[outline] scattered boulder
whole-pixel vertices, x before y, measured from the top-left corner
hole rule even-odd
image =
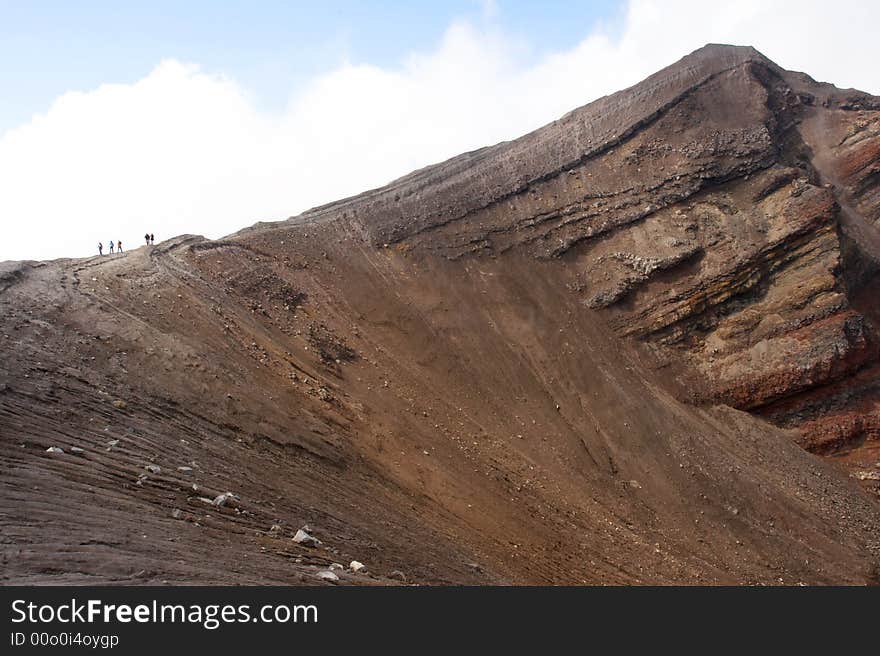
[[[60,454],[64,454],[64,452],[62,448],[56,447],[53,446],[46,449],[46,453]]]
[[[402,582],[407,582],[407,577],[402,571],[398,570],[394,570],[388,574],[388,578],[394,579],[398,580]]]
[[[339,580],[338,576],[332,571],[326,570],[321,571],[317,572],[316,576],[321,579],[335,582]]]
[[[150,473],[156,475],[160,474],[162,470],[160,466],[153,464],[145,465],[144,469]]]
[[[349,566],[352,571],[357,572],[365,569],[367,567],[362,563],[356,560],[352,560]]]
[[[329,567],[330,570],[343,570],[344,566],[342,564],[338,563],[332,563]]]
[[[127,408],[127,402],[121,399],[116,399],[118,400],[113,401],[113,406],[118,409],[123,409]]]
[[[298,529],[293,539],[293,541],[304,546],[313,548],[322,545],[321,541],[308,533],[305,529],[309,527]]]
[[[171,513],[171,516],[175,519],[180,519],[182,516],[182,512],[179,508],[174,508]]]
[[[74,446],[69,449],[72,454],[75,454],[80,455],[85,453],[85,450],[79,447]]]

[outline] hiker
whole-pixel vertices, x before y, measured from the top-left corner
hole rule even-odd
[[[121,254],[122,253],[123,253],[122,243],[121,240],[118,240],[117,243],[117,252]]]
[[[113,254],[114,252],[114,242],[111,240],[109,243],[109,250],[110,254]]]
[[[103,245],[100,241],[98,245],[99,255],[103,255]]]
[[[150,234],[148,233],[145,234],[145,239],[146,245],[150,245]]]
[[[150,235],[150,243],[153,244],[154,244],[154,236],[152,232]]]

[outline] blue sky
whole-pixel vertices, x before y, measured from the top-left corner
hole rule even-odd
[[[410,53],[436,45],[452,21],[463,20],[501,31],[523,43],[523,58],[572,47],[598,22],[619,20],[623,4],[611,0],[530,2],[507,0],[492,3],[475,0],[358,2],[354,1],[294,2],[167,1],[135,2],[36,0],[0,0],[0,87],[4,99],[0,106],[0,133],[47,109],[53,100],[66,91],[92,89],[103,83],[128,83],[147,75],[161,60],[169,58],[198,63],[205,71],[222,72],[237,79],[261,107],[277,109],[307,80],[345,61],[364,62],[392,68]]]

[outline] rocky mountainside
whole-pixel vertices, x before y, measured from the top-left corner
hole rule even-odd
[[[0,506],[4,582],[84,582],[387,583],[875,583],[880,581],[880,352],[877,267],[880,257],[880,98],[823,84],[780,68],[752,48],[707,46],[631,88],[589,104],[528,135],[419,170],[382,188],[214,242],[189,235],[116,257],[4,264],[0,270],[0,429],[3,463]],[[367,566],[358,572],[327,567],[354,560]],[[322,543],[293,539],[301,527]]]

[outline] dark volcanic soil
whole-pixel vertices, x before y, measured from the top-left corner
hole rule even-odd
[[[260,224],[218,242],[185,236],[116,257],[0,265],[0,383],[2,578],[3,583],[320,583],[315,574],[332,563],[364,562],[367,572],[336,571],[342,583],[500,584],[663,583],[876,583],[880,578],[880,477],[877,315],[879,100],[781,70],[752,49],[710,45],[629,90],[599,100],[530,135],[423,169],[388,186],[276,224]],[[323,545],[307,548],[291,539],[305,523]],[[224,491],[239,497],[220,507],[209,502]]]

